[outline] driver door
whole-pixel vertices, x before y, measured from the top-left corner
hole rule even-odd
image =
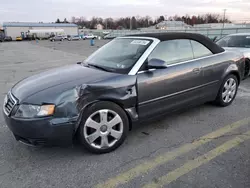
[[[158,59],[164,60],[167,68],[162,69],[158,69],[139,71],[137,76],[138,90],[138,101],[139,117],[141,118],[155,114],[157,114],[168,111],[173,111],[199,101],[200,95],[201,90],[199,86],[202,84],[202,71],[200,66],[200,62],[194,59],[192,47],[190,41],[185,39],[177,40],[173,40],[161,42],[148,57],[148,61],[153,58]]]

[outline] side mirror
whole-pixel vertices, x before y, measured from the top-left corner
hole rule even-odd
[[[166,62],[160,59],[152,58],[154,59],[149,60],[148,65],[147,64],[148,69],[163,69],[168,67],[165,65]]]

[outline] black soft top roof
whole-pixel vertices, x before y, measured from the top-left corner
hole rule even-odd
[[[224,52],[225,50],[213,42],[212,40],[205,36],[200,34],[193,33],[173,32],[170,32],[166,33],[146,33],[130,35],[128,36],[143,37],[150,37],[159,39],[161,41],[171,40],[178,39],[190,39],[199,42],[208,48],[213,54]]]

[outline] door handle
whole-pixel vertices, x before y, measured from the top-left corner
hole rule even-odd
[[[199,73],[200,72],[200,68],[194,68],[193,71],[195,73]]]

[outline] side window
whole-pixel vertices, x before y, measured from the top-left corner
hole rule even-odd
[[[206,56],[211,55],[212,55],[212,52],[202,44],[196,41],[191,40],[192,48],[193,46],[194,57],[197,58]]]
[[[164,60],[166,63],[166,65],[170,65],[176,63],[193,59],[194,58],[193,55],[192,47],[190,41],[191,40],[181,39],[176,39],[178,40],[174,40],[164,41],[158,44],[152,53],[149,55],[148,60],[155,58],[158,59]]]

